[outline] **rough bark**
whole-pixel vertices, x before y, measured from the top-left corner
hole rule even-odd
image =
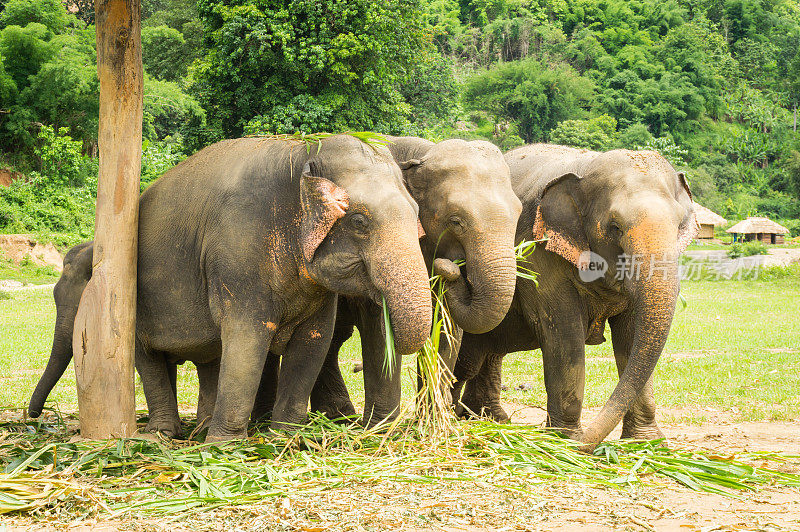
[[[92,278],[83,294],[75,322],[73,341],[79,405],[81,435],[86,438],[130,437],[135,431],[134,357],[136,310],[136,261],[138,226],[138,207],[142,125],[142,74],[139,0],[96,0],[98,73],[100,89],[99,150],[100,156]]]

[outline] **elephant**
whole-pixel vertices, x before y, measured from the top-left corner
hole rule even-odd
[[[198,366],[201,392],[199,407],[212,414],[206,441],[220,441],[244,437],[268,350],[283,356],[271,426],[276,429],[290,429],[306,417],[309,396],[326,355],[334,327],[338,293],[386,302],[400,353],[416,352],[427,338],[431,324],[430,294],[426,267],[418,242],[418,207],[403,185],[401,172],[387,148],[365,144],[351,135],[333,135],[309,151],[301,140],[252,137],[222,141],[201,150],[167,172],[142,194],[140,201],[137,280],[136,368],[141,377],[150,417],[147,429],[175,436],[181,433],[175,393],[175,364],[190,360]],[[67,365],[62,360],[53,364],[53,375],[46,371],[31,401],[31,414],[39,412],[56,373]],[[67,350],[62,344],[70,333],[66,317],[55,332],[53,354],[63,358]]]
[[[391,153],[402,169],[406,187],[418,204],[421,226],[420,245],[428,267],[445,278],[446,286],[445,300],[457,330],[453,331],[452,345],[443,342],[439,351],[452,373],[462,330],[479,333],[491,330],[501,322],[512,301],[516,278],[514,239],[517,221],[523,207],[511,187],[508,167],[499,149],[488,142],[453,139],[435,143],[415,137],[388,137]],[[354,416],[355,412],[339,368],[338,353],[341,346],[352,334],[354,325],[359,329],[364,371],[365,403],[362,421],[367,427],[397,416],[401,397],[400,371],[384,373],[385,339],[382,328],[380,307],[365,297],[341,297],[339,301],[336,325],[327,357],[311,395],[311,408],[332,418]],[[258,419],[270,411],[279,364],[272,354],[265,367],[265,376],[252,418]],[[399,368],[401,361],[397,354],[394,367]],[[450,381],[442,385],[449,395]],[[455,261],[463,261],[463,267],[456,266]]]
[[[698,232],[690,192],[684,173],[676,171],[658,152],[617,150],[602,153],[546,144],[535,144],[512,150],[505,157],[511,170],[512,184],[523,205],[515,241],[547,241],[535,247],[526,266],[540,274],[536,282],[519,278],[510,311],[498,328],[480,335],[465,333],[454,372],[456,379],[453,392],[459,414],[484,414],[500,422],[509,420],[499,401],[502,357],[511,352],[541,348],[547,397],[547,424],[584,443],[586,449],[595,448],[622,419],[623,437],[650,439],[663,437],[656,421],[652,373],[667,339],[679,291],[678,257]],[[594,421],[584,430],[581,424],[585,371],[585,346],[603,343],[606,320],[609,324],[620,381]]]

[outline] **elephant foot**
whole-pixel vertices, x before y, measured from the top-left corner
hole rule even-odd
[[[391,424],[397,417],[397,413],[393,412],[389,414],[384,414],[373,411],[370,415],[365,412],[360,422],[365,428],[370,429],[382,423],[385,425]]]
[[[482,414],[492,420],[498,423],[510,423],[510,417],[507,413],[499,403],[495,404],[491,404],[487,407],[484,407]]]
[[[546,426],[549,429],[560,433],[572,440],[577,441],[582,441],[584,436],[583,428],[579,422],[572,422],[570,423],[553,421],[553,420],[549,418]]]
[[[283,421],[272,419],[269,426],[270,430],[275,432],[290,433],[295,433],[308,424],[309,420],[307,416],[304,416],[296,421],[286,420]]]
[[[328,402],[328,403],[313,407],[313,410],[326,416],[330,420],[341,422],[350,422],[351,418],[356,415],[356,410],[348,398],[344,400]]]
[[[218,430],[210,429],[205,440],[206,443],[224,442],[234,440],[242,440],[248,437],[246,428],[240,431],[229,432],[225,432]]]
[[[165,419],[153,418],[151,417],[144,430],[151,433],[160,433],[167,437],[174,439],[182,437],[182,432],[180,420]]]
[[[663,439],[666,437],[654,421],[652,423],[645,425],[635,425],[623,424],[623,428],[621,438],[625,439],[644,440],[650,441],[652,440]]]
[[[464,404],[463,402],[456,405],[456,413],[458,417],[465,418],[487,418],[498,423],[510,423],[510,417],[500,404],[474,405]]]

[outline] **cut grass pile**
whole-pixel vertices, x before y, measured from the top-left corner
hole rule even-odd
[[[575,482],[621,490],[642,485],[659,485],[673,481],[696,490],[737,497],[740,490],[752,490],[767,486],[800,486],[800,476],[752,464],[768,461],[800,465],[800,458],[761,453],[724,457],[688,449],[669,449],[660,442],[606,442],[592,456],[577,452],[576,443],[535,427],[475,421],[460,423],[450,435],[433,446],[416,422],[403,422],[390,431],[337,423],[318,416],[292,436],[258,433],[247,440],[225,445],[173,441],[125,440],[102,442],[67,442],[64,425],[4,423],[0,445],[0,511],[56,515],[61,519],[88,515],[120,516],[165,515],[207,511],[222,507],[254,504],[266,498],[302,494],[315,495],[330,489],[348,487],[361,490],[385,481],[422,485],[485,482],[523,492],[537,484],[562,481]]]

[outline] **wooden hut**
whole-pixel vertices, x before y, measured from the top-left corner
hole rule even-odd
[[[760,241],[765,244],[784,244],[784,235],[791,233],[788,229],[772,221],[765,217],[748,217],[748,218],[736,224],[727,230],[728,233],[734,234],[734,241],[751,241],[755,240]]]
[[[699,230],[696,239],[699,240],[711,240],[714,236],[714,227],[724,225],[727,223],[726,219],[715,213],[709,209],[695,202],[693,202],[696,219],[699,226]]]

